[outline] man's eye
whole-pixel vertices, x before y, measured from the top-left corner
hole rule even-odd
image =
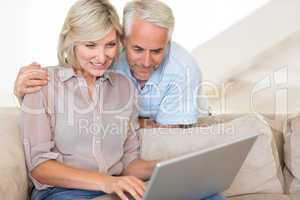
[[[154,50],[151,52],[155,54],[159,54],[163,51],[160,49],[158,50]]]
[[[140,48],[134,48],[132,49],[136,52],[142,52],[144,50]]]

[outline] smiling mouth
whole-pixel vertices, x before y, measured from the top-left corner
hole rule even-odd
[[[95,68],[99,69],[100,67],[100,69],[105,68],[105,64],[102,64],[90,62],[91,65]]]

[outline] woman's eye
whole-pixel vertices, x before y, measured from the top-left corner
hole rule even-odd
[[[91,48],[95,47],[97,45],[93,44],[85,44],[86,47]]]
[[[112,43],[108,43],[107,46],[107,47],[111,48],[116,46],[116,42],[110,42]]]

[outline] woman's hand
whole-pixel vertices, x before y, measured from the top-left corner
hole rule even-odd
[[[121,200],[128,200],[128,199],[125,194],[125,193],[129,193],[134,199],[138,200],[142,199],[142,197],[145,191],[145,187],[144,182],[137,178],[133,176],[106,176],[104,179],[104,185],[103,192],[110,194],[115,193],[118,195]]]

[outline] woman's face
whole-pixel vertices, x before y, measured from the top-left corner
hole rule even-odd
[[[100,40],[95,41],[79,42],[75,47],[75,55],[78,63],[83,71],[83,73],[89,76],[98,77],[104,74],[104,73],[110,66],[117,55],[119,46],[118,45],[117,31],[113,30],[110,32]]]

